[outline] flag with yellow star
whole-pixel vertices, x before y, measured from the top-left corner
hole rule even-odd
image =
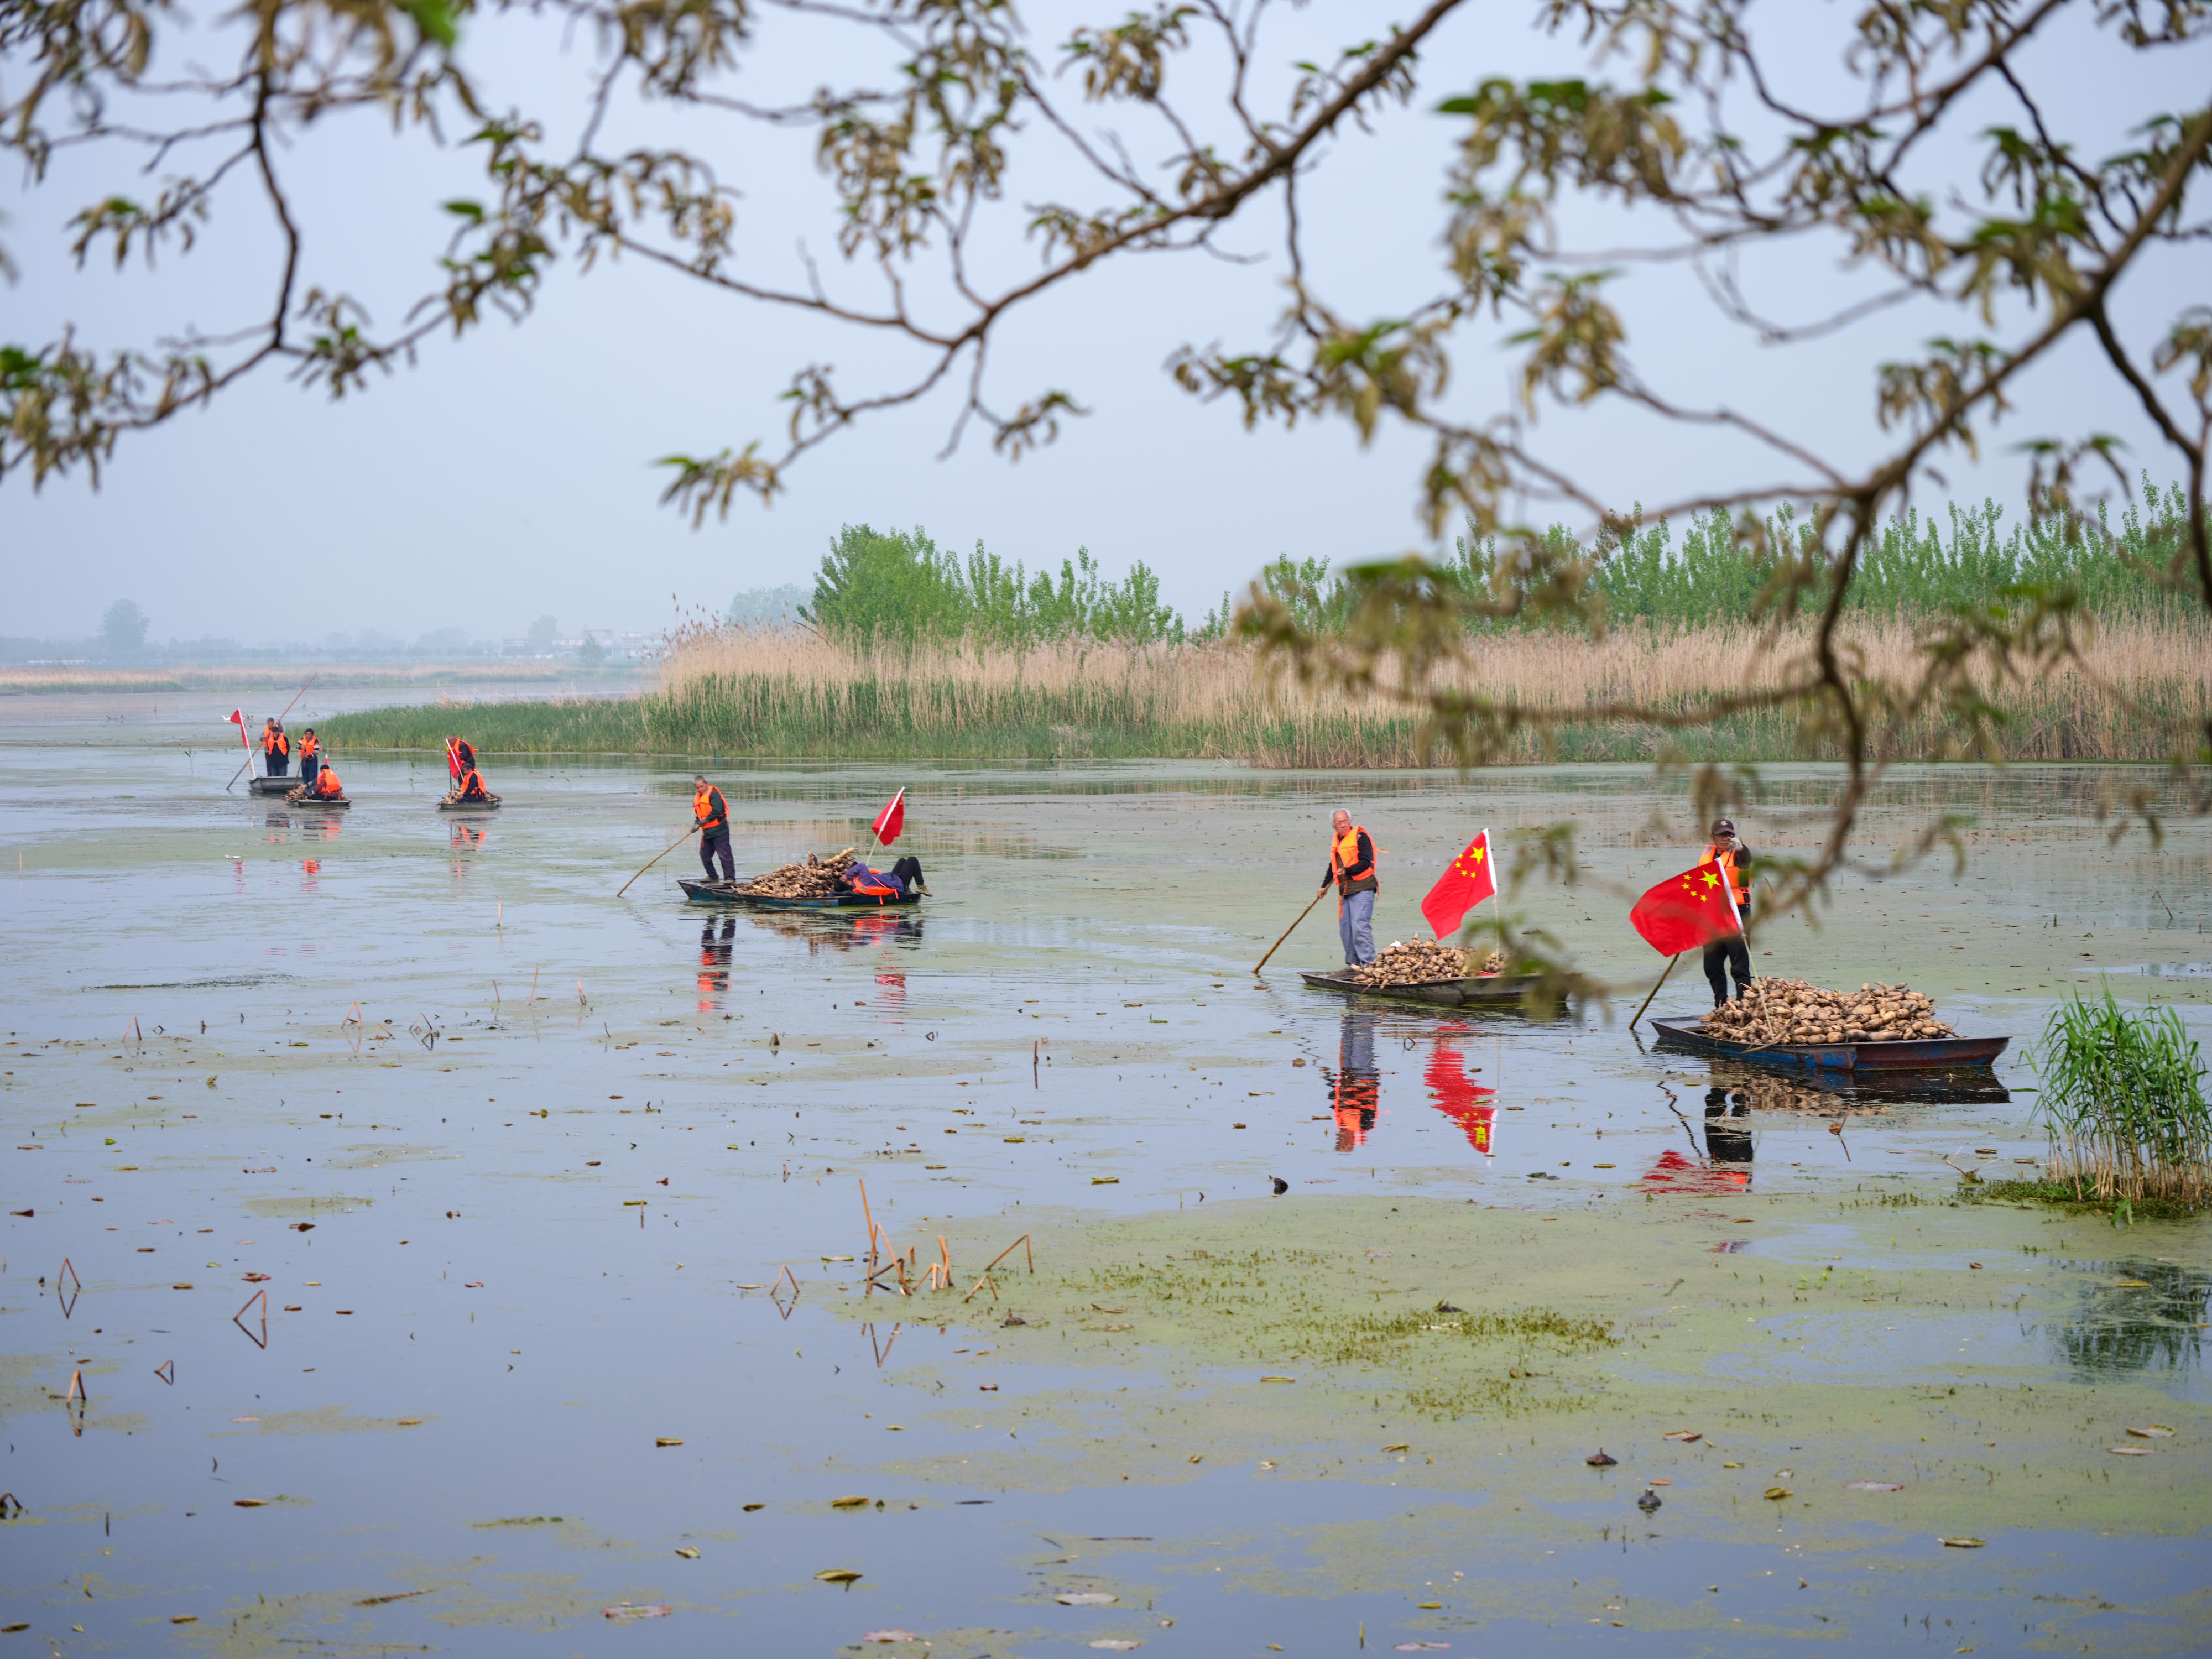
[[[1468,912],[1496,892],[1487,829],[1478,833],[1422,901],[1421,910],[1439,940],[1456,933]]]
[[[1635,903],[1629,916],[1632,927],[1658,952],[1670,957],[1743,932],[1724,873],[1717,861],[1710,860],[1650,887]]]

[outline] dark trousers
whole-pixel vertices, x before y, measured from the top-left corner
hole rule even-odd
[[[1732,970],[1738,998],[1753,981],[1747,946],[1741,934],[1711,942],[1704,948],[1703,968],[1712,989],[1716,1007],[1729,1000],[1728,975]]]
[[[301,760],[301,777],[305,783],[312,787],[315,781],[321,767],[319,755],[311,756],[303,756]]]
[[[709,833],[702,837],[699,857],[708,880],[716,878],[716,860],[720,860],[721,880],[734,881],[734,863],[730,837],[726,830]]]
[[[289,771],[289,757],[288,753],[264,750],[266,775],[271,777],[280,777],[288,775]]]

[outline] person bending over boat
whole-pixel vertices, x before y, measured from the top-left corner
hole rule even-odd
[[[919,860],[911,856],[902,856],[889,872],[878,872],[863,861],[855,860],[838,880],[842,889],[858,896],[884,902],[904,900],[917,891],[927,892]]]
[[[446,744],[449,765],[449,775],[458,784],[477,764],[477,757],[472,746],[457,736],[449,735]]]
[[[485,787],[477,769],[471,764],[465,771],[450,798],[456,804],[488,804],[493,799]]]
[[[1739,839],[1732,819],[1718,818],[1712,826],[1712,841],[1705,850],[1704,860],[1720,863],[1741,925],[1747,928],[1750,919],[1750,898],[1747,873],[1753,854]],[[1733,973],[1736,997],[1741,998],[1753,979],[1747,942],[1742,932],[1707,944],[1703,953],[1703,968],[1712,990],[1716,1008],[1729,1001],[1729,976]]]
[[[343,786],[333,768],[323,764],[303,785],[303,799],[333,799],[343,798]]]
[[[1374,845],[1366,830],[1355,826],[1348,812],[1340,809],[1333,815],[1328,863],[1324,873],[1323,891],[1333,879],[1339,891],[1340,931],[1346,966],[1357,967],[1373,961],[1376,953],[1372,934],[1372,915],[1378,889]]]
[[[721,792],[702,774],[695,775],[694,815],[696,827],[702,832],[699,856],[708,880],[716,879],[719,860],[721,881],[734,882],[735,877],[726,802]]]

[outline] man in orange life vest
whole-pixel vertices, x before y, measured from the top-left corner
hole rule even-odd
[[[1741,923],[1748,927],[1750,904],[1747,872],[1753,855],[1738,838],[1733,820],[1721,817],[1712,825],[1712,841],[1705,850],[1704,860],[1718,862],[1727,880]],[[1738,999],[1753,980],[1747,945],[1741,932],[1709,943],[1704,949],[1703,963],[1717,1007],[1729,1001],[1729,977],[1732,971]]]
[[[305,730],[299,749],[301,775],[304,781],[312,787],[322,765],[322,749],[320,741],[313,727]]]
[[[1340,933],[1347,967],[1371,963],[1376,954],[1372,934],[1372,914],[1379,884],[1376,878],[1374,846],[1367,831],[1354,825],[1349,813],[1340,809],[1333,815],[1328,866],[1324,873],[1323,891],[1332,879],[1339,890]]]
[[[343,793],[343,786],[333,768],[324,766],[308,776],[304,787],[305,795],[309,798],[328,799],[339,798]]]
[[[709,881],[716,878],[716,861],[719,857],[722,881],[734,881],[734,861],[731,844],[726,803],[720,791],[709,784],[704,775],[695,775],[694,816],[696,826],[702,831],[699,857]]]
[[[272,716],[265,721],[263,737],[265,776],[280,777],[289,775],[290,749],[289,741],[277,720]]]

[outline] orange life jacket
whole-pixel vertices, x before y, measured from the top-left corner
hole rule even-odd
[[[289,753],[289,744],[283,734],[272,724],[264,726],[264,752],[270,755]]]
[[[1718,862],[1727,880],[1731,897],[1740,912],[1748,902],[1747,886],[1738,866],[1741,853],[1740,848],[1724,856],[1719,851],[1717,845],[1709,843],[1705,849],[1703,860]]]
[[[1332,842],[1330,858],[1332,872],[1340,881],[1345,872],[1358,863],[1358,844],[1359,837],[1366,833],[1362,827],[1354,825],[1345,836]],[[1374,866],[1370,865],[1369,878],[1376,874]]]
[[[872,871],[854,878],[853,890],[858,896],[875,897],[880,900],[896,898],[901,896],[897,887],[878,878]]]
[[[335,771],[325,766],[319,773],[312,793],[321,798],[335,798],[342,793],[342,785]]]
[[[311,732],[302,738],[300,751],[303,759],[313,757],[320,753],[322,746],[319,738]]]
[[[459,787],[463,799],[481,799],[485,793],[479,774],[471,767],[461,780]]]
[[[694,802],[695,818],[699,819],[705,832],[710,835],[727,828],[726,807],[715,787],[710,785],[695,791]]]

